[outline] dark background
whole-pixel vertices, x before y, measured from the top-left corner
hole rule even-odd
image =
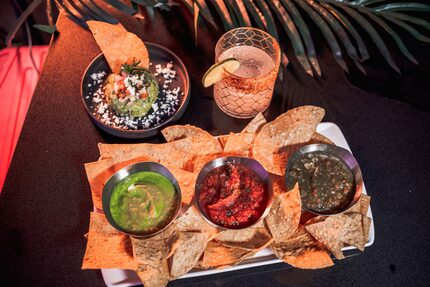
[[[392,52],[404,74],[399,76],[387,66],[375,49],[371,49],[372,60],[364,63],[370,77],[364,77],[353,70],[346,76],[337,65],[318,31],[312,26],[323,72],[322,79],[311,79],[297,64],[288,45],[282,41],[291,62],[284,74],[284,82],[278,81],[270,108],[265,114],[269,120],[292,107],[308,104],[320,105],[326,109],[325,121],[335,122],[340,127],[361,167],[367,191],[371,195],[376,237],[374,245],[356,256],[335,262],[335,266],[324,270],[308,270],[290,269],[285,263],[211,276],[174,281],[173,286],[430,286],[430,222],[428,214],[430,203],[429,189],[430,183],[430,115],[428,111],[429,45],[421,44],[412,39],[407,41],[420,66],[408,63],[394,46]],[[86,243],[84,235],[88,230],[89,213],[92,209],[90,191],[82,163],[98,160],[97,142],[125,142],[102,133],[94,127],[83,108],[79,92],[81,76],[90,61],[100,52],[91,35],[63,16],[58,23],[59,34],[50,49],[41,78],[36,90],[0,199],[0,286],[103,286],[100,270],[80,270]],[[212,63],[214,46],[221,32],[200,30],[198,46],[194,46],[191,16],[184,10],[178,7],[169,12],[157,13],[154,22],[134,20],[119,13],[115,14],[128,29],[147,41],[152,41],[170,48],[183,60],[190,74],[192,90],[190,105],[179,123],[196,125],[216,135],[241,130],[248,121],[232,119],[219,110],[212,99],[212,91],[201,86],[201,76]],[[147,141],[160,142],[162,137],[155,137]]]

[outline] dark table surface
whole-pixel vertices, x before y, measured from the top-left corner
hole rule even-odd
[[[272,103],[266,114],[269,120],[290,108],[305,104],[319,105],[326,109],[325,121],[334,122],[341,128],[361,167],[368,192],[371,196],[376,235],[375,243],[360,254],[335,263],[334,267],[323,270],[307,270],[291,269],[285,264],[277,264],[218,275],[174,281],[171,286],[430,286],[430,222],[429,218],[430,154],[430,116],[426,100],[417,108],[385,96],[403,96],[413,102],[416,96],[428,95],[429,55],[425,52],[429,46],[414,44],[413,48],[421,64],[420,68],[401,63],[404,76],[395,75],[373,52],[374,61],[364,64],[370,75],[366,78],[353,71],[346,76],[335,63],[329,51],[315,32],[324,77],[317,80],[308,77],[298,66],[287,46],[287,54],[292,62],[285,73],[283,82],[278,82]],[[104,134],[92,124],[84,109],[80,96],[80,83],[84,70],[93,58],[100,52],[90,33],[82,29],[62,15],[57,24],[60,34],[52,44],[23,129],[0,199],[0,286],[102,286],[104,282],[99,270],[80,270],[86,244],[84,235],[88,230],[89,214],[92,209],[90,190],[83,164],[98,159],[97,142],[126,142]],[[147,40],[164,45],[178,54],[188,67],[192,83],[192,93],[189,107],[179,123],[196,125],[216,135],[241,130],[248,121],[231,119],[217,108],[211,96],[212,90],[203,88],[200,83],[201,76],[213,61],[214,46],[221,32],[200,30],[198,46],[194,46],[191,16],[178,7],[170,12],[157,13],[155,21],[141,21],[121,15],[117,15],[126,28]],[[352,86],[352,81],[368,91]],[[157,142],[162,138],[156,137],[148,141]]]

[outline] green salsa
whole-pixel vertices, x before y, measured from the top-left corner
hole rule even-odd
[[[164,227],[169,223],[177,208],[177,193],[175,187],[168,178],[158,173],[143,171],[128,176],[116,184],[112,193],[110,201],[110,211],[113,218],[120,228],[127,232],[148,233],[156,232]]]
[[[352,172],[344,162],[337,157],[320,152],[312,152],[303,155],[296,161],[288,172],[287,177],[287,186],[292,187],[298,181],[303,206],[307,209],[315,212],[324,213],[330,213],[337,212],[345,208],[351,201],[354,195],[355,180]]]

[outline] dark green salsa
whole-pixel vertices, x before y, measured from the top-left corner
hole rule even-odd
[[[355,190],[355,182],[353,173],[349,168],[342,160],[335,156],[316,151],[301,155],[287,172],[287,186],[293,186],[298,181],[302,203],[305,209],[319,213],[333,213],[341,211],[350,203],[353,198]]]
[[[177,193],[175,187],[167,177],[155,172],[143,171],[128,176],[116,184],[111,196],[110,203],[110,211],[115,222],[126,232],[141,233],[153,233],[163,228],[170,222],[176,211],[178,202]]]

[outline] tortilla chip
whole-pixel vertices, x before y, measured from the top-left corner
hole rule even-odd
[[[265,220],[273,237],[276,242],[282,242],[290,237],[298,227],[299,225],[301,213],[301,200],[298,185],[297,183],[293,190],[286,193],[281,194],[277,197],[275,199],[268,215]]]
[[[257,224],[253,226],[247,228],[235,230],[226,230],[222,231],[216,235],[215,240],[219,242],[223,245],[229,247],[238,247],[243,249],[254,250],[260,250],[268,246],[273,240],[272,236],[266,228],[263,220]]]
[[[320,269],[329,267],[334,265],[334,264],[329,254],[325,250],[319,249],[309,249],[311,250],[306,250],[296,256],[287,256],[283,258],[283,261],[289,264],[294,267],[304,269]]]
[[[253,157],[257,160],[264,166],[267,171],[279,175],[284,175],[285,167],[275,163],[274,157],[278,150],[291,145],[306,143],[311,139],[316,130],[317,125],[322,119],[324,115],[324,109],[312,106],[304,106],[290,110],[281,115],[273,121],[265,125],[257,135],[254,141],[253,150]]]
[[[319,244],[305,229],[302,225],[290,237],[289,239],[282,242],[275,242],[270,246],[274,254],[283,261],[295,267],[306,269],[315,269],[328,267],[333,265],[333,261],[331,260],[330,256]]]
[[[276,175],[274,174],[269,174],[272,184],[273,197],[275,198],[279,195],[283,193],[286,193],[287,191],[285,183],[285,177]]]
[[[258,133],[261,129],[267,122],[262,113],[258,113],[248,124],[242,131],[241,133]]]
[[[104,215],[105,214],[91,212],[90,217],[90,223],[88,235],[88,240],[85,254],[83,260],[82,269],[91,269],[114,268],[135,270],[137,266],[135,261],[133,259],[132,247],[129,236],[121,233],[111,226]]]
[[[99,143],[98,145],[102,159],[110,158],[117,162],[129,161],[135,158],[144,157],[152,157],[156,163],[161,161],[172,166],[179,168],[184,168],[189,160],[191,160],[190,153],[177,149],[174,144],[170,143],[164,144],[149,144],[145,143],[141,144],[103,144]],[[189,142],[189,147],[191,150],[192,144],[190,139],[183,139]]]
[[[315,132],[311,138],[310,142],[313,143],[318,143],[329,144],[334,145],[334,142],[328,138],[323,135],[318,133],[319,132]]]
[[[211,268],[224,268],[238,264],[247,258],[252,256],[257,252],[244,249],[240,248],[228,247],[223,245],[219,242],[215,241],[210,241],[207,245],[203,255],[202,260],[197,263],[196,268],[206,269]]]
[[[119,73],[122,65],[126,63],[131,64],[134,62],[140,61],[139,67],[140,66],[148,70],[149,66],[149,54],[147,49],[142,40],[134,34],[127,31],[121,26],[109,24],[104,22],[94,21],[86,21],[94,37],[109,65],[113,73]]]
[[[159,266],[163,260],[167,259],[172,255],[176,248],[178,243],[179,235],[178,229],[174,223],[165,230],[160,233],[148,238],[141,238],[131,237],[131,240],[133,248],[133,253],[135,261],[140,265],[149,265],[155,267]]]
[[[343,244],[341,240],[343,229],[343,222],[336,217],[337,216],[333,216],[328,218],[324,221],[316,223],[310,225],[306,225],[306,230],[318,241],[334,255],[337,259],[341,259],[345,258],[342,251]]]
[[[145,287],[163,287],[167,285],[169,281],[169,265],[167,260],[162,260],[159,265],[155,266],[145,265],[139,265],[136,271],[137,274],[140,279]]]
[[[164,128],[161,132],[168,143],[177,140],[178,140],[189,137],[200,137],[203,139],[210,141],[216,140],[212,135],[200,128],[190,125],[175,125]]]
[[[308,225],[324,221],[325,219],[326,221],[327,216],[317,215],[319,216],[315,216],[306,221],[305,225]]]
[[[338,219],[343,221],[343,228],[341,237],[341,241],[347,244],[355,247],[364,252],[364,246],[367,240],[364,240],[364,233],[363,231],[362,218],[364,216],[358,213],[347,214],[342,214],[338,215],[340,219]]]
[[[180,232],[200,232],[204,233],[208,235],[208,241],[212,239],[217,234],[218,230],[207,222],[205,220],[194,206],[191,206],[188,210],[175,221],[177,227]]]
[[[117,161],[126,161],[135,158],[146,156],[153,158],[158,162],[182,169],[189,170],[187,165],[194,157],[204,155],[221,152],[221,148],[217,140],[206,141],[197,137],[190,137],[163,144],[150,144],[146,143],[138,144],[104,144],[100,143],[98,145],[102,159],[111,158]]]
[[[368,242],[369,238],[370,228],[372,219],[366,216],[363,216],[362,220],[363,232],[363,236],[364,244],[366,244]]]
[[[284,240],[280,242],[276,242],[272,243],[270,247],[276,256],[281,259],[286,256],[295,256],[299,254],[303,251],[318,245],[314,238],[307,232],[303,226],[300,226],[291,234],[289,238]]]
[[[207,234],[200,232],[180,232],[179,242],[177,247],[172,257],[172,262],[170,274],[170,278],[173,280],[185,274],[193,268],[203,253],[207,245],[208,239]]]
[[[194,194],[195,185],[197,177],[198,174],[189,172],[179,168],[173,167],[166,165],[166,166],[176,179],[180,187],[181,191],[181,193],[182,203],[186,205],[190,204],[193,198]]]
[[[230,133],[224,148],[224,152],[229,153],[233,153],[242,156],[247,156],[245,157],[251,156],[251,149],[252,145],[255,135],[254,133]]]
[[[223,150],[228,139],[229,135],[219,135],[221,136],[217,136],[215,137],[219,143],[222,149]]]
[[[371,197],[365,194],[362,194],[359,199],[357,203],[346,212],[349,213],[354,213],[354,212],[362,214],[363,216],[367,216],[368,211],[370,204]]]

